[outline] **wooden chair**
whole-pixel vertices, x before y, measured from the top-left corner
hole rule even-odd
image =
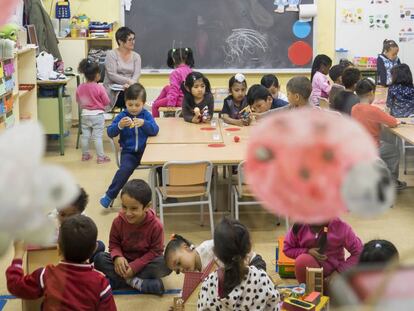
[[[177,117],[181,114],[182,108],[180,107],[161,107],[159,108],[160,116],[163,117],[171,117],[169,116]]]
[[[232,208],[231,214],[234,215],[235,219],[239,221],[239,206],[257,205],[261,205],[261,202],[257,201],[245,181],[244,170],[245,160],[238,165],[238,184],[232,186],[232,193],[231,198],[232,196],[231,210]],[[289,229],[289,221],[287,217],[285,218],[286,230],[287,232]],[[278,220],[277,224],[279,225],[280,223]]]
[[[172,161],[164,164],[162,168],[162,186],[156,187],[156,191],[159,205],[160,219],[163,224],[164,222],[164,207],[188,206],[193,205],[200,205],[200,209],[201,225],[203,225],[203,206],[208,203],[210,218],[211,233],[213,237],[214,228],[213,211],[210,191],[212,178],[213,164],[208,161],[198,161],[184,162]],[[174,198],[178,199],[183,198],[199,198],[199,200],[173,203],[168,203],[165,201],[169,198]]]

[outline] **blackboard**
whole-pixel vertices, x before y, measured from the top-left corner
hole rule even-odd
[[[289,49],[295,42],[304,44],[313,49],[313,25],[311,21],[307,37],[299,38],[294,34],[293,25],[298,19],[298,12],[275,13],[274,0],[134,0],[130,11],[125,11],[125,25],[133,30],[136,34],[136,43],[135,50],[142,56],[142,69],[166,69],[167,51],[173,47],[191,47],[194,52],[195,64],[196,68],[211,69],[278,69],[311,68],[311,56],[307,64],[295,65],[288,56]],[[302,0],[302,4],[313,3],[313,0]]]

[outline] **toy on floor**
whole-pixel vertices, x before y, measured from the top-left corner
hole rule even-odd
[[[322,296],[323,294],[323,268],[308,268],[307,266],[306,271],[306,288],[308,293],[315,292],[319,292]]]

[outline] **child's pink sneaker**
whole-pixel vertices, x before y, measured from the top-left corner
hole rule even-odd
[[[92,159],[92,155],[88,153],[84,153],[86,154],[82,154],[82,159],[80,160],[85,161],[90,161],[88,160]]]
[[[102,157],[98,156],[97,158],[97,162],[98,164],[102,164],[108,162],[110,162],[110,158],[108,156],[104,156]]]

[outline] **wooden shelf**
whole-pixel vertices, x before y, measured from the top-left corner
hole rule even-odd
[[[66,37],[64,38],[58,38],[58,40],[77,40],[94,41],[112,41],[113,39],[113,37],[103,38],[85,37],[80,37],[74,38],[70,37]]]

